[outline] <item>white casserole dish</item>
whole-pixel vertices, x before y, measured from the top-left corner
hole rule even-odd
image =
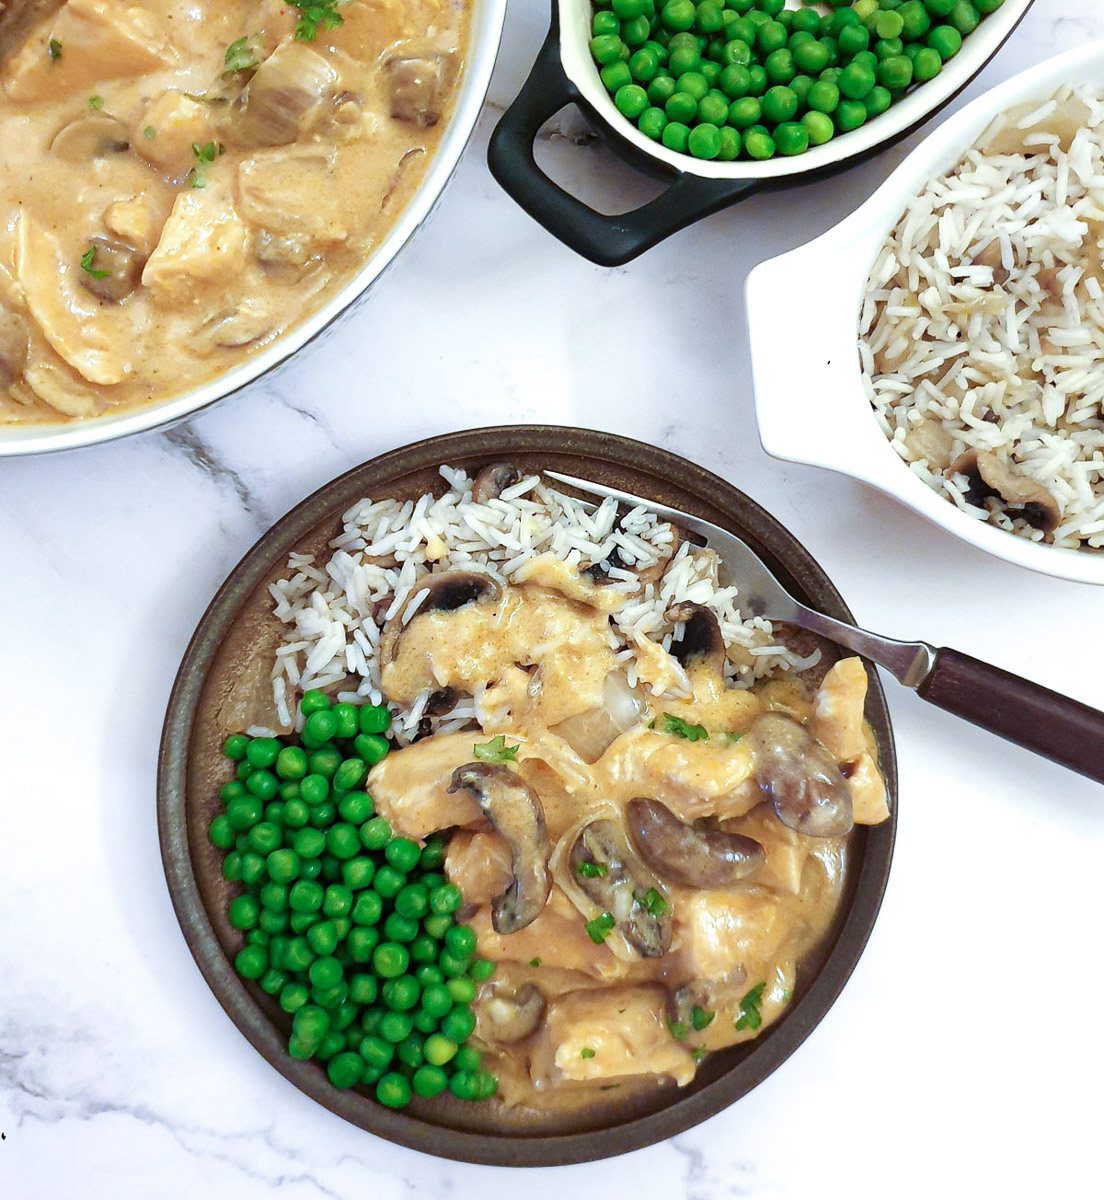
[[[747,278],[746,292],[757,418],[762,445],[769,454],[783,460],[827,468],[863,481],[905,504],[955,536],[1004,560],[1059,578],[1104,585],[1104,553],[1055,548],[1014,535],[964,513],[911,472],[879,428],[863,388],[857,346],[859,310],[869,271],[880,249],[910,200],[931,180],[953,167],[999,113],[1024,100],[1049,98],[1061,85],[1104,84],[1104,43],[1096,42],[1045,62],[1009,80],[962,109],[922,142],[858,211],[810,244],[757,266]],[[799,343],[789,336],[794,327],[802,329]]]
[[[469,48],[454,108],[437,150],[414,197],[368,261],[352,279],[322,307],[259,354],[223,376],[172,400],[86,419],[50,424],[0,427],[0,457],[63,450],[90,445],[175,423],[238,391],[280,365],[345,314],[352,311],[429,214],[446,185],[474,129],[489,85],[501,39],[506,0],[474,0]]]

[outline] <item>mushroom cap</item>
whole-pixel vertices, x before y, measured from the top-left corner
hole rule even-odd
[[[537,793],[518,775],[502,764],[472,762],[457,768],[453,773],[448,791],[454,793],[462,789],[469,791],[495,829],[507,843],[511,852],[511,881],[506,890],[491,902],[492,923],[496,932],[506,935],[524,928],[535,920],[543,908],[551,889],[548,862],[550,850],[543,807]]]
[[[627,807],[627,826],[634,845],[647,864],[662,877],[692,888],[723,887],[742,881],[755,873],[764,861],[764,848],[752,838],[713,828],[692,826],[681,821],[659,800],[637,797]]]
[[[764,795],[771,803],[782,824],[800,833],[817,837],[845,836],[853,826],[852,800],[850,790],[833,757],[799,722],[782,713],[771,711],[757,718],[747,735],[755,750],[757,780]]]
[[[55,136],[50,146],[51,153],[65,161],[75,163],[85,163],[114,154],[125,153],[130,147],[130,134],[127,126],[114,117],[103,112],[81,116],[62,127]]]
[[[115,239],[96,236],[89,239],[89,247],[95,250],[93,261],[93,271],[107,273],[99,278],[85,269],[80,272],[81,286],[101,299],[110,303],[118,303],[133,293],[139,286],[146,258],[139,250]]]
[[[411,621],[433,612],[452,612],[472,603],[497,601],[501,595],[501,587],[491,576],[471,571],[455,570],[426,576],[417,581],[416,589],[425,588],[429,592]],[[403,632],[408,627],[403,623],[401,610],[384,625],[380,640],[380,663],[385,666],[398,656]]]
[[[489,465],[481,470],[475,478],[472,490],[472,500],[479,504],[486,504],[489,500],[498,498],[504,490],[520,481],[521,477],[520,471],[510,463],[498,462]]]
[[[1010,518],[1024,520],[1028,525],[1050,534],[1059,524],[1061,516],[1057,502],[1048,490],[1036,480],[1018,472],[1001,456],[992,452],[969,449],[957,458],[950,466],[950,474],[964,474],[971,483],[966,498],[977,507],[984,507],[987,499],[996,499]]]
[[[726,647],[717,616],[711,609],[693,602],[684,602],[668,610],[666,618],[677,623],[684,623],[682,637],[671,645],[670,652],[686,669],[704,668],[718,675],[723,674],[726,655]]]
[[[490,1041],[503,1045],[511,1045],[526,1039],[535,1031],[543,1016],[545,1007],[544,997],[537,985],[529,981],[516,989],[499,983],[492,984],[487,994],[480,998],[479,1008],[480,1024],[480,1035]]]

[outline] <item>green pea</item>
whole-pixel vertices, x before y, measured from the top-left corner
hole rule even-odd
[[[259,918],[259,928],[270,934],[281,934],[289,927],[288,913],[284,912],[275,912],[269,909],[262,909]]]
[[[308,758],[308,768],[310,773],[320,775],[332,785],[332,781],[343,760],[341,754],[331,747],[323,747],[315,750]],[[308,802],[313,802],[308,797]]]
[[[235,761],[239,761],[245,758],[250,739],[246,736],[241,734],[234,734],[227,737],[223,743],[222,752],[228,758]]]
[[[674,79],[666,74],[659,74],[649,84],[647,90],[648,98],[653,106],[663,108],[667,101],[677,90],[677,85]]]
[[[363,1060],[358,1053],[351,1051],[344,1051],[334,1055],[330,1060],[327,1067],[327,1074],[330,1081],[335,1087],[344,1090],[355,1086],[362,1081],[364,1064]]]
[[[810,146],[808,132],[802,124],[790,121],[778,125],[774,132],[774,136],[778,153],[784,156],[795,156],[806,152]]]
[[[918,82],[926,82],[934,78],[941,73],[943,65],[942,60],[937,51],[929,47],[925,47],[919,51],[913,62],[914,76]]]
[[[386,899],[393,899],[407,882],[407,875],[384,863],[383,867],[379,867],[374,878],[374,887],[380,896]]]
[[[774,21],[768,21],[759,25],[756,34],[756,45],[762,55],[766,56],[786,46],[788,39],[788,32],[780,22]]]
[[[474,930],[465,925],[455,925],[447,931],[444,940],[446,947],[451,954],[463,958],[469,958],[475,953],[477,940]]]
[[[875,46],[875,55],[879,63],[888,58],[904,54],[904,44],[900,38],[894,38],[892,39],[880,39]]]
[[[352,891],[359,891],[371,885],[375,870],[375,865],[372,859],[366,856],[361,855],[342,862],[341,869],[342,880],[345,886]]]
[[[375,948],[379,941],[379,932],[374,926],[354,925],[348,932],[346,938],[345,949],[351,961],[358,964],[364,964],[370,962]]]
[[[241,864],[241,881],[247,885],[259,883],[264,876],[266,869],[265,859],[253,852],[249,852],[242,855]]]
[[[478,992],[478,987],[474,981],[465,977],[450,978],[446,985],[450,996],[457,1004],[469,1004],[474,1001]]]
[[[655,50],[646,45],[635,51],[629,60],[629,68],[633,79],[640,84],[645,84],[654,78],[659,68],[659,59]]]
[[[325,888],[322,910],[327,917],[340,917],[348,915],[352,909],[354,900],[353,892],[345,885],[331,884]]]
[[[413,975],[405,974],[394,978],[387,979],[382,986],[381,992],[384,1002],[392,1011],[405,1012],[413,1008],[417,1005],[422,989]]]
[[[792,58],[796,69],[812,75],[816,75],[828,66],[829,54],[828,48],[821,42],[816,41],[808,43],[801,43],[792,50]]]
[[[422,964],[435,963],[439,952],[439,946],[435,939],[422,932],[409,943],[409,948],[412,961]]]
[[[618,35],[620,28],[620,21],[614,13],[608,10],[603,10],[595,13],[592,20],[592,35],[596,36],[607,35]]]
[[[329,829],[326,835],[326,849],[336,860],[346,860],[355,857],[361,849],[361,842],[357,828],[351,824],[342,822],[334,825]]]
[[[767,89],[769,82],[765,68],[761,65],[755,64],[749,67],[749,96],[761,97]]]
[[[412,1089],[418,1096],[428,1099],[434,1098],[442,1093],[447,1086],[448,1080],[447,1073],[438,1066],[426,1064],[417,1069],[411,1081]]]
[[[225,855],[222,865],[222,874],[225,879],[231,882],[240,881],[242,876],[242,854],[234,849]]]
[[[947,16],[947,23],[953,26],[962,36],[966,36],[976,28],[980,20],[977,9],[970,0],[957,0],[955,6]]]
[[[742,145],[741,135],[734,129],[726,125],[720,129],[720,147],[718,155],[718,159],[722,161],[733,161],[738,158]]]
[[[662,108],[651,106],[642,113],[638,120],[638,127],[645,136],[653,140],[659,140],[663,130],[668,121],[666,114]]]
[[[223,785],[219,793],[220,799],[224,804],[228,804],[230,800],[246,794],[246,789],[243,783],[237,780],[232,780]]]
[[[364,705],[359,710],[359,726],[361,734],[385,734],[392,724],[392,715],[389,709],[383,705]]]
[[[444,1017],[441,1023],[441,1034],[458,1044],[463,1042],[471,1035],[475,1028],[476,1020],[475,1016],[467,1006],[457,1005]]]
[[[254,896],[247,894],[235,897],[229,904],[228,913],[230,924],[235,928],[241,930],[248,930],[254,928],[257,924],[260,912],[260,906]]]
[[[764,66],[769,84],[788,84],[798,72],[793,55],[788,49],[781,49],[770,54],[765,61]]]
[[[321,913],[315,911],[309,912],[294,912],[290,913],[289,922],[291,930],[296,934],[303,934],[313,925],[322,919]]]
[[[331,740],[336,734],[338,725],[338,719],[330,709],[324,709],[311,713],[306,719],[301,736],[302,744],[308,748],[315,748],[320,747]]]
[[[875,85],[876,80],[874,73],[864,66],[853,62],[845,68],[840,78],[839,89],[843,95],[852,100],[861,100]]]
[[[796,94],[788,87],[777,85],[768,90],[762,101],[762,118],[773,125],[792,120],[797,111],[798,107],[798,99]]]
[[[300,782],[300,796],[307,805],[313,807],[326,801],[330,791],[330,783],[328,778],[321,774],[311,773],[302,778]]]
[[[453,1060],[453,1066],[456,1070],[474,1072],[479,1071],[482,1065],[482,1054],[472,1046],[462,1045],[458,1050]]]
[[[444,976],[435,964],[423,964],[415,970],[415,976],[423,987],[433,984],[440,984],[444,982]]]
[[[309,819],[309,807],[302,799],[288,799],[285,804],[283,817],[285,826],[290,829],[299,829],[306,825]]]
[[[368,1066],[383,1070],[390,1064],[394,1056],[395,1050],[394,1044],[383,1038],[373,1034],[369,1034],[362,1039],[359,1045],[359,1053],[361,1057]]]
[[[226,815],[230,825],[234,830],[239,832],[247,830],[262,819],[263,811],[263,805],[260,799],[252,794],[233,798],[228,805]]]
[[[280,1007],[286,1012],[293,1014],[309,1001],[309,988],[300,981],[290,981],[282,989],[279,996]]]
[[[952,25],[939,25],[932,29],[928,36],[927,41],[928,46],[936,51],[944,63],[956,56],[962,47],[962,35]]]
[[[1005,0],[973,0],[973,3],[978,13],[984,16],[996,11],[1002,6]]]
[[[321,885],[314,880],[299,879],[291,887],[289,893],[289,906],[293,911],[303,913],[315,912],[321,907],[324,895],[324,891]]]
[[[306,936],[308,943],[317,955],[326,956],[333,955],[337,948],[338,938],[336,927],[332,921],[322,920],[311,926],[306,932]],[[321,986],[333,986],[332,982]]]
[[[673,151],[680,153],[686,153],[690,132],[689,126],[682,121],[670,120],[661,132],[661,141],[664,146]]]
[[[376,733],[362,733],[355,738],[353,743],[356,754],[370,766],[375,765],[387,755],[390,745],[386,738]],[[603,69],[603,80],[608,90],[613,91],[632,80],[627,64],[619,63],[614,66],[624,69],[617,71],[612,67]],[[616,86],[611,87],[606,77],[606,70],[615,71],[610,77]]]
[[[413,1020],[409,1013],[391,1010],[384,1013],[379,1026],[379,1035],[388,1041],[397,1044],[408,1038],[413,1030]]]
[[[296,936],[289,940],[283,954],[283,968],[289,971],[297,972],[306,970],[313,961],[315,956],[304,936]]]
[[[300,703],[300,710],[305,717],[319,711],[329,709],[331,704],[330,698],[320,690],[312,689],[304,693]]]
[[[715,90],[706,94],[699,103],[697,109],[697,119],[700,124],[707,124],[713,126],[723,125],[727,117],[729,105],[729,100],[722,92]]]
[[[224,851],[230,850],[234,843],[235,827],[227,814],[220,814],[211,821],[208,831],[209,840],[217,848]]]
[[[899,55],[885,59],[880,63],[877,73],[877,81],[891,92],[902,90],[912,83],[914,71],[913,64],[907,55]]]
[[[443,1066],[453,1059],[458,1049],[457,1043],[442,1034],[433,1034],[426,1038],[423,1050],[426,1062],[434,1066]]]
[[[867,120],[867,110],[861,101],[846,99],[841,101],[834,115],[835,124],[838,130],[846,132],[859,128]]]
[[[333,786],[337,792],[351,792],[360,785],[367,773],[367,766],[359,757],[343,760],[333,778]],[[356,822],[358,824],[369,817],[374,809],[371,798],[363,793],[357,793],[357,802],[363,805],[366,811]]]
[[[273,822],[266,820],[255,825],[249,830],[248,837],[250,849],[265,856],[282,845],[282,834],[280,828]]]
[[[756,130],[749,130],[744,139],[745,150],[749,157],[758,160],[764,160],[773,157],[775,152],[775,143],[769,134]]]
[[[265,737],[258,737],[251,740],[246,749],[245,759],[254,768],[268,768],[273,766],[280,751],[280,744],[275,738]]]
[[[333,989],[343,980],[343,971],[340,961],[329,952],[320,952],[321,956],[316,958],[310,965],[308,974],[312,985],[320,989]],[[324,928],[324,925],[320,924],[307,933],[308,941],[316,930]]]
[[[410,962],[409,953],[405,946],[391,942],[382,942],[375,949],[372,960],[374,970],[379,977],[386,979],[395,978],[405,973]]]
[[[864,98],[863,102],[869,117],[877,116],[888,110],[892,103],[892,97],[888,90],[879,85],[874,87]]]
[[[801,121],[809,137],[810,144],[814,146],[822,145],[831,140],[835,133],[835,128],[830,116],[820,111],[810,110],[802,116]]]
[[[903,31],[901,35],[905,40],[918,40],[926,35],[931,26],[931,19],[921,0],[908,0],[896,11],[903,21]]]
[[[376,1096],[379,1102],[389,1108],[403,1108],[411,1101],[411,1086],[407,1079],[401,1074],[391,1072],[382,1076],[376,1086]]]
[[[478,959],[472,965],[469,972],[471,978],[477,982],[484,982],[492,977],[496,969],[496,965],[493,961],[485,959]]]
[[[458,1099],[469,1100],[475,1100],[479,1093],[479,1083],[475,1074],[467,1071],[456,1071],[452,1076],[449,1083],[450,1090]]]
[[[383,903],[379,894],[372,890],[363,890],[358,894],[351,911],[351,918],[356,925],[376,925],[382,917]]]
[[[268,956],[264,948],[258,945],[247,945],[237,955],[235,959],[235,966],[238,973],[245,979],[254,980],[259,980],[269,967]]]
[[[601,68],[600,76],[606,90],[612,95],[621,87],[632,82],[631,74],[626,61],[617,61]],[[354,744],[356,751],[366,762],[373,763],[378,760],[371,758],[373,744],[378,749],[379,742],[386,744],[385,740],[374,735],[363,735],[359,735]]]
[[[670,31],[683,31],[688,30],[693,26],[696,15],[696,8],[691,0],[670,0],[661,8],[660,17],[662,24]]]
[[[300,829],[293,837],[292,846],[295,852],[302,859],[313,859],[319,857],[325,849],[326,843],[326,836],[320,831],[312,827]]]

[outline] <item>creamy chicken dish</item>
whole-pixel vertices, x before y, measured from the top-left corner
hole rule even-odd
[[[793,996],[799,965],[830,928],[841,897],[853,824],[881,822],[890,814],[874,741],[863,714],[868,678],[859,659],[839,660],[811,687],[792,673],[743,681],[733,666],[748,651],[723,635],[711,552],[666,549],[626,570],[617,550],[599,564],[522,553],[507,569],[450,565],[450,546],[470,544],[482,518],[511,522],[512,495],[496,510],[497,488],[481,494],[459,484],[460,504],[388,510],[388,532],[373,534],[368,548],[426,543],[437,561],[392,601],[377,601],[371,684],[399,716],[413,713],[418,730],[372,769],[366,787],[394,832],[420,842],[443,830],[449,834],[445,873],[464,895],[460,917],[476,931],[478,953],[498,966],[475,1000],[476,1036],[505,1103],[550,1111],[578,1108],[600,1092],[636,1094],[647,1088],[690,1082],[705,1054],[757,1036],[781,1015]],[[353,560],[340,548],[329,565],[335,591],[299,593],[298,630],[315,638],[306,670],[326,670],[320,614],[335,616],[342,601],[372,609],[368,594],[358,599],[352,573],[396,569],[394,554]],[[623,639],[610,632],[641,608],[665,605],[665,580],[682,572],[681,590],[710,602],[683,599],[662,613],[670,636]],[[644,530],[654,546],[673,530],[659,522]],[[300,653],[309,643],[293,634],[285,649]],[[536,504],[518,518],[536,526]]]
[[[246,0],[0,0],[0,140],[5,152],[0,178],[0,420],[11,423],[81,418],[170,398],[220,376],[300,322],[347,282],[372,253],[414,190],[439,139],[462,68],[469,18],[468,0],[342,0],[313,5]]]

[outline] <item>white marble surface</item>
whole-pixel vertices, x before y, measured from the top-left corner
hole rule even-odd
[[[599,1164],[506,1174],[417,1155],[351,1128],[290,1087],[240,1036],[204,985],[174,921],[157,852],[153,785],[161,719],[177,663],[202,610],[229,569],[273,520],[330,477],[385,450],[440,431],[511,421],[590,425],[632,435],[682,453],[741,486],[792,529],[828,569],[860,620],[881,631],[951,644],[1100,706],[1104,701],[1100,590],[1031,575],[965,548],[889,501],[841,478],[771,463],[760,450],[752,423],[741,280],[756,259],[795,246],[847,213],[900,160],[901,148],[834,181],[751,200],[702,223],[621,270],[597,269],[558,245],[498,191],[484,165],[487,134],[521,82],[546,28],[544,3],[514,0],[487,111],[456,177],[430,222],[358,314],[333,340],[276,379],[173,432],[0,467],[2,781],[0,798],[0,1198],[282,1197],[286,1200],[466,1196],[522,1188],[534,1200],[565,1194],[671,1199],[1099,1195],[1102,956],[1099,949],[1104,800],[1101,788],[935,711],[890,682],[901,764],[900,832],[888,897],[867,952],[840,1000],[795,1058],[733,1108],[672,1142]],[[1104,35],[1100,0],[1042,0],[969,95],[1058,50]],[[559,142],[549,148],[572,173],[605,155]]]

